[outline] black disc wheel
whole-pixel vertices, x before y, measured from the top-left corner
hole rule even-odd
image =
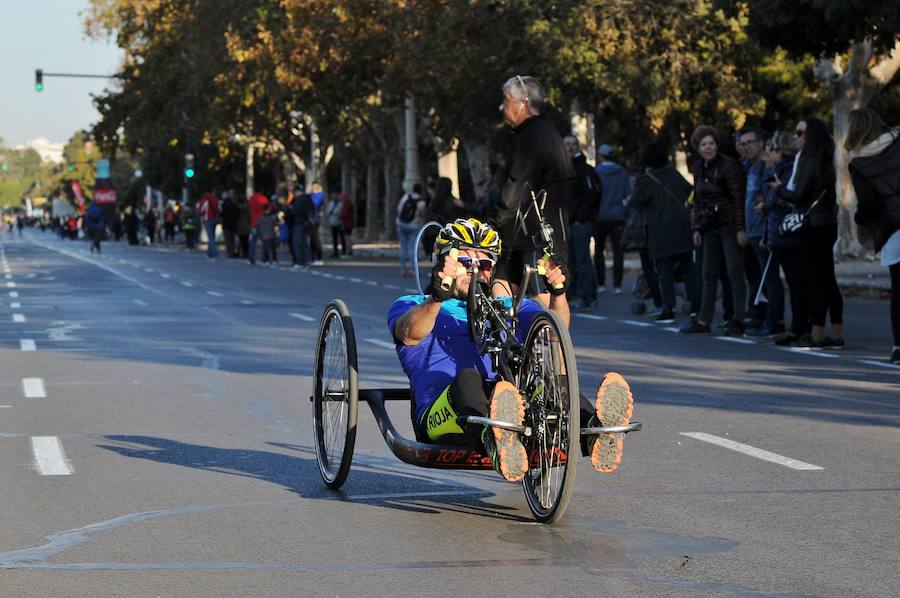
[[[321,320],[316,351],[313,409],[316,455],[322,479],[329,488],[338,489],[344,482],[349,472],[355,442],[358,402],[358,379],[356,345],[352,321],[347,307],[341,300],[334,300],[327,306]]]
[[[529,469],[523,480],[523,487],[530,510],[537,522],[554,523],[562,517],[573,491],[579,443],[579,386],[573,345],[567,329],[555,312],[541,311],[534,319],[528,331],[523,349],[522,364],[519,374],[518,387],[526,402],[526,425],[532,429],[531,435],[524,438],[529,457]]]

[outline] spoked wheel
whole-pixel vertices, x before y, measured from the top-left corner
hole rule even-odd
[[[533,432],[524,439],[529,458],[529,469],[523,481],[526,498],[535,520],[545,523],[554,523],[562,517],[573,491],[579,442],[579,386],[573,346],[568,331],[558,316],[550,311],[542,311],[533,320],[525,341],[518,383],[518,387],[526,402],[526,424]]]
[[[358,401],[358,379],[356,345],[352,322],[347,306],[341,300],[334,300],[327,307],[321,320],[316,353],[313,410],[316,455],[322,479],[329,488],[338,489],[344,482],[349,472],[355,441]]]
[[[473,281],[469,286],[469,290],[467,298],[467,303],[468,325],[470,336],[475,343],[479,346],[485,341],[485,337],[487,333],[487,323],[479,303],[477,290],[479,290],[479,285],[482,285],[480,289],[486,295],[488,292],[481,283]]]

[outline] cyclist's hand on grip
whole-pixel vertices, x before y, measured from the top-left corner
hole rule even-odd
[[[555,263],[552,259],[540,258],[537,262],[538,272],[543,278],[547,292],[556,296],[566,293],[567,281],[565,272],[563,268]]]
[[[457,259],[458,254],[458,250],[454,248],[440,261],[433,267],[432,284],[432,296],[435,300],[444,301],[452,297],[456,287],[457,278],[461,275],[465,274],[465,270],[459,263]]]

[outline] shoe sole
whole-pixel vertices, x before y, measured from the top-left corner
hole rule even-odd
[[[519,439],[518,433],[497,427],[490,427],[494,436],[499,463],[500,473],[503,478],[509,481],[517,481],[523,479],[528,469],[528,462],[527,451]],[[495,387],[490,404],[490,418],[517,424],[522,424],[524,420],[525,410],[523,399],[514,385],[505,381],[499,381]]]
[[[629,385],[621,375],[611,371],[605,376],[597,393],[595,404],[596,415],[602,426],[610,426],[627,425],[633,413],[633,396]],[[591,461],[595,471],[602,473],[610,473],[616,470],[622,459],[623,447],[623,433],[599,435],[594,445],[591,456]]]

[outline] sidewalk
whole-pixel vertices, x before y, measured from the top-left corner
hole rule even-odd
[[[890,280],[888,268],[879,264],[878,260],[864,259],[845,259],[835,264],[835,268],[837,279],[843,293],[848,296],[859,296],[875,299],[889,299],[890,285]],[[397,258],[399,251],[399,244],[395,242],[375,242],[371,243],[355,242],[353,248],[356,256],[378,259],[392,260]],[[640,271],[640,261],[632,254],[625,259],[625,270],[634,273]],[[610,261],[607,266],[611,269],[612,265]]]

